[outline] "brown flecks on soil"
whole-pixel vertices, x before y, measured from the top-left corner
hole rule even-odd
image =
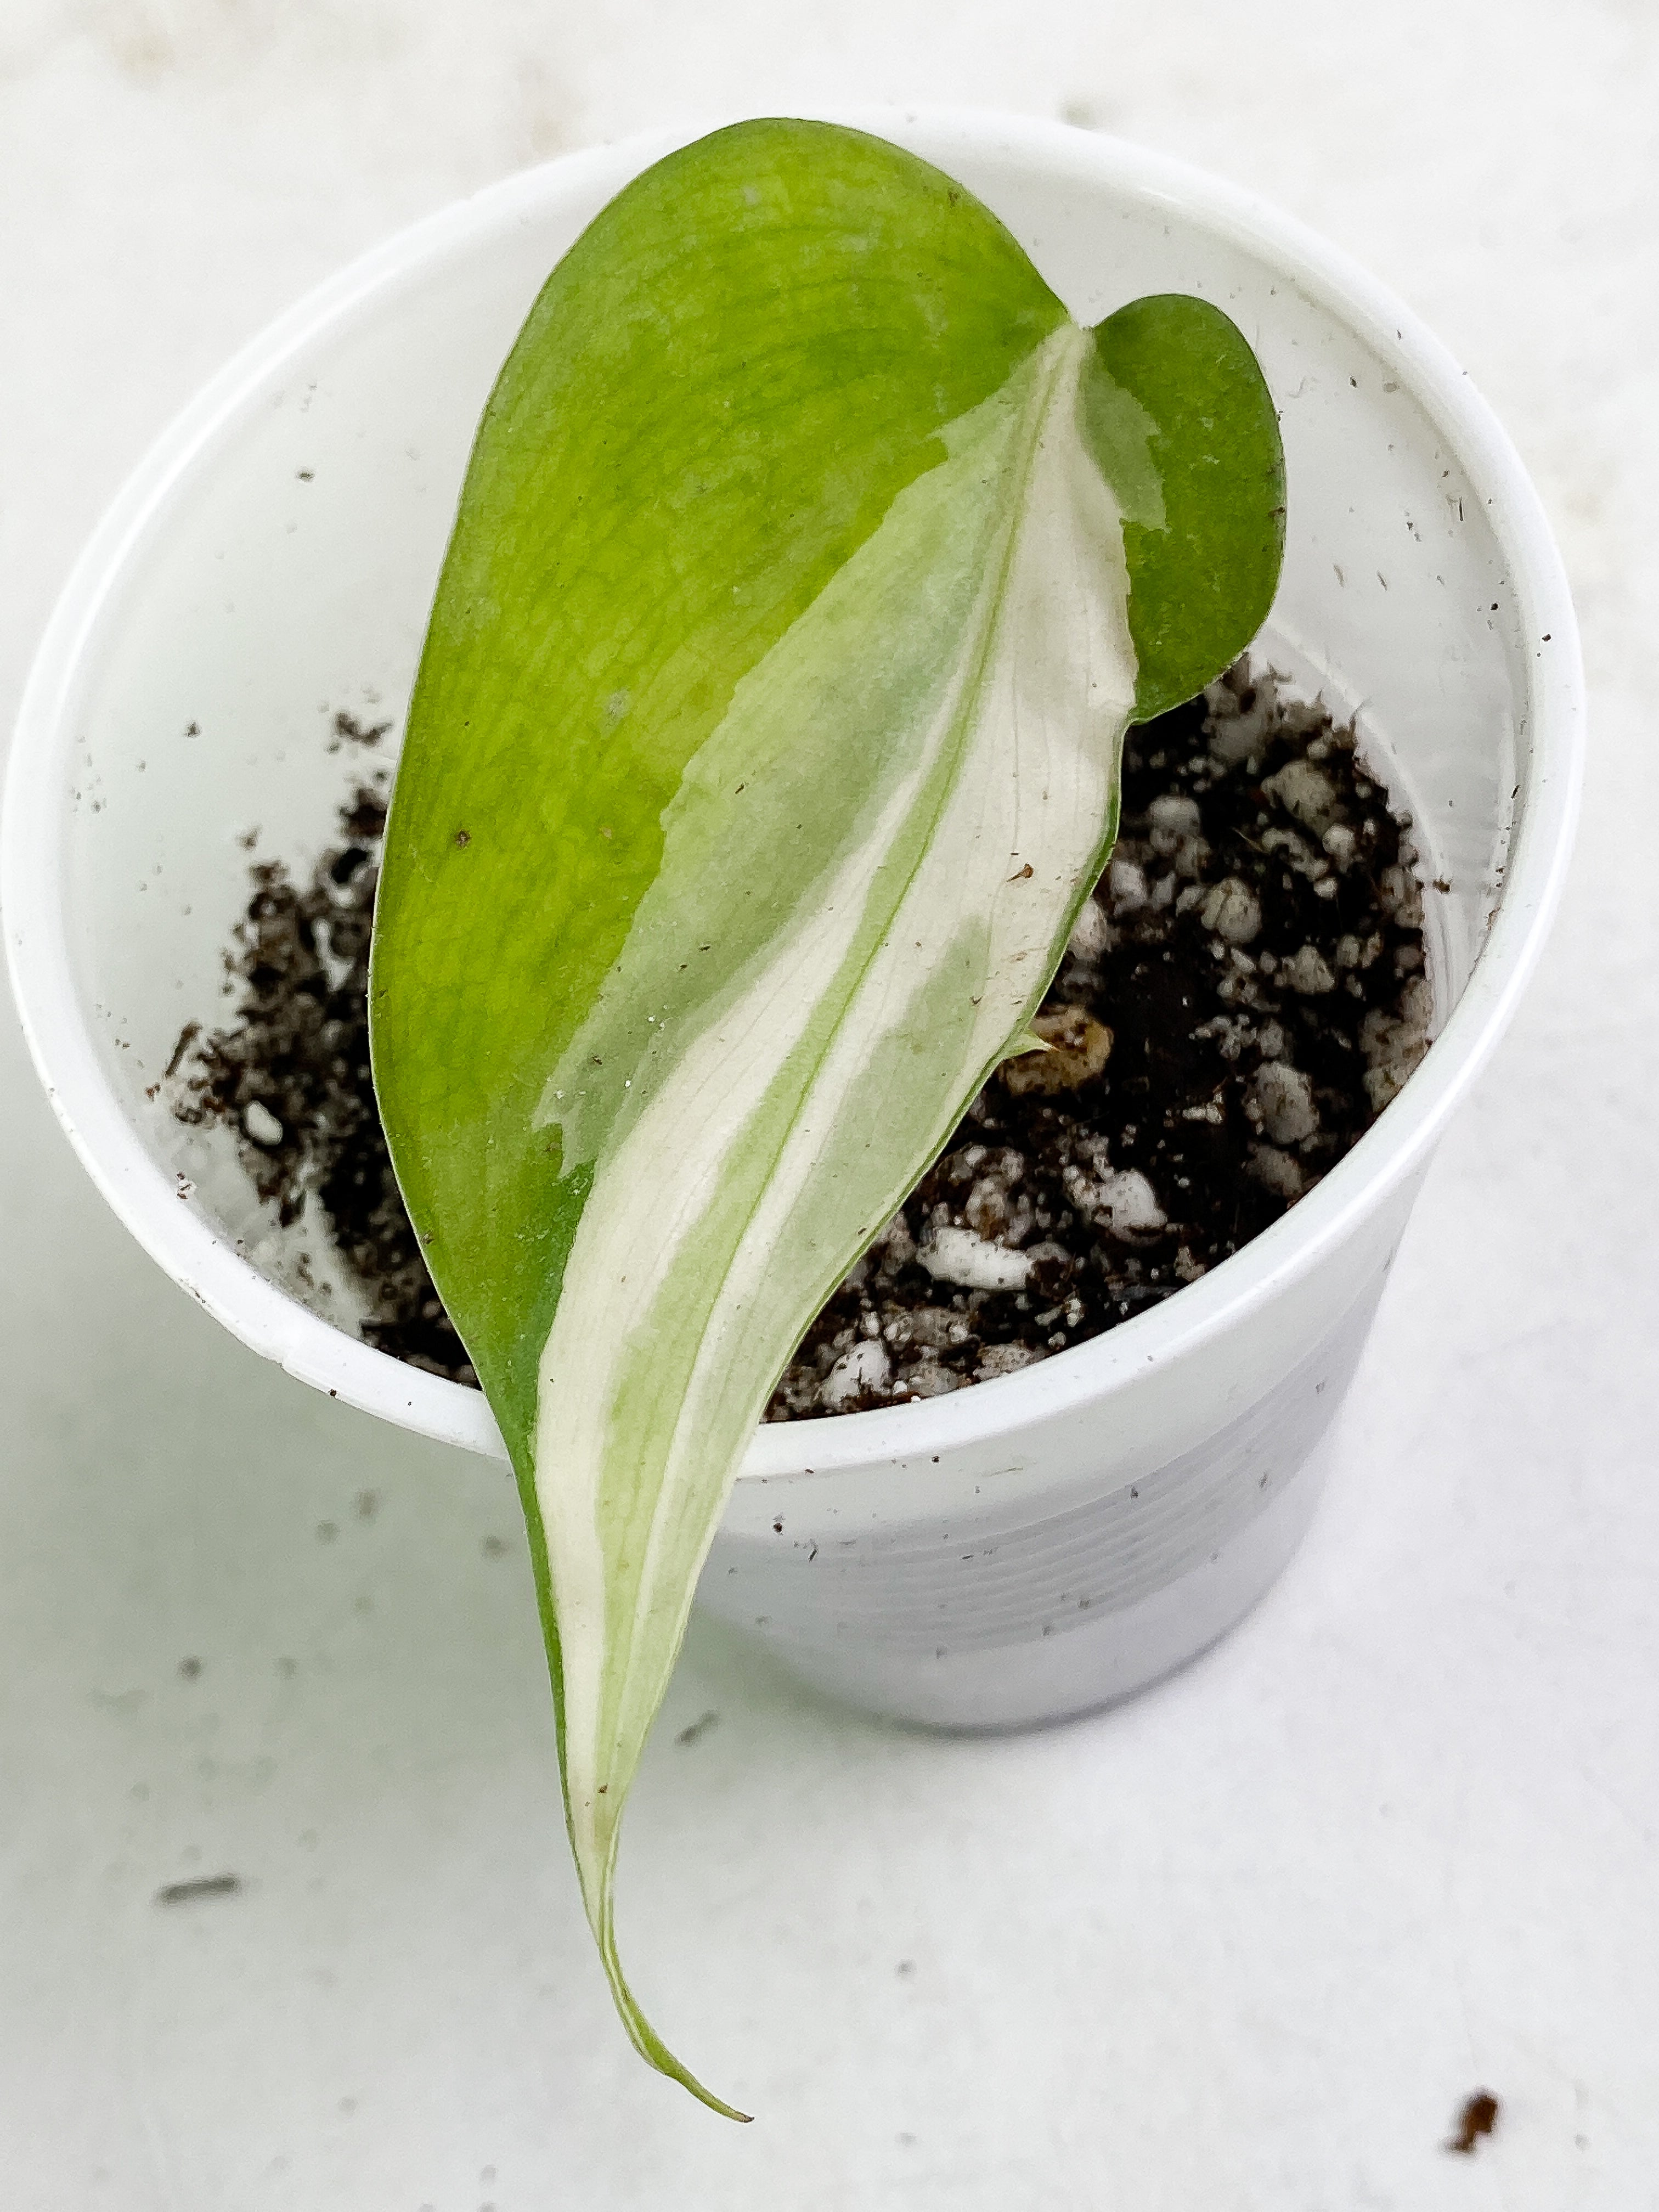
[[[177,1074],[179,1066],[195,1040],[201,1034],[202,1025],[199,1021],[192,1020],[185,1024],[164,1071],[164,1079],[171,1079]]]
[[[211,1898],[234,1895],[241,1893],[245,1886],[242,1878],[232,1872],[209,1876],[192,1878],[166,1885],[156,1892],[155,1900],[158,1905],[173,1906]]]
[[[1419,854],[1356,753],[1353,733],[1240,663],[1200,699],[1128,735],[1120,836],[1106,873],[1085,906],[1035,1029],[1048,1048],[1009,1060],[972,1104],[941,1157],[808,1331],[767,1410],[772,1422],[921,1400],[1018,1370],[1133,1317],[1220,1264],[1313,1187],[1395,1096],[1425,1050],[1433,1005],[1425,969]],[[392,1175],[368,1074],[367,963],[388,772],[380,769],[340,812],[340,837],[299,885],[279,860],[252,866],[253,894],[226,964],[242,990],[232,1026],[207,1037],[194,1023],[181,1035],[167,1093],[180,1119],[228,1124],[257,1192],[286,1225],[313,1203],[371,1304],[364,1340],[419,1368],[474,1386],[477,1376],[438,1297]],[[373,744],[385,733],[339,714],[334,741]]]
[[[1462,2108],[1453,2136],[1448,2139],[1444,2147],[1450,2153],[1467,2155],[1474,2154],[1479,2139],[1493,2135],[1501,2109],[1499,2101],[1491,2092],[1481,2090],[1471,2095]]]

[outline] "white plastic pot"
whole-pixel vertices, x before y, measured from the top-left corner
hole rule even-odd
[[[1148,291],[1185,289],[1216,299],[1246,331],[1282,407],[1291,537],[1268,657],[1359,714],[1365,745],[1414,810],[1430,902],[1439,1033],[1419,1071],[1355,1148],[1279,1224],[1164,1305],[1033,1369],[940,1400],[759,1432],[706,1571],[701,1598],[816,1683],[882,1711],[949,1725],[1000,1726],[1069,1714],[1126,1694],[1193,1656],[1237,1620],[1285,1564],[1306,1526],[1331,1451],[1333,1425],[1432,1146],[1508,1019],[1543,937],[1568,856],[1581,750],[1582,679],[1567,586],[1539,503],[1503,431],[1449,356],[1395,299],[1317,238],[1241,192],[1139,149],[1038,122],[928,112],[850,116],[939,163],[999,211],[1083,321]],[[410,230],[325,286],[248,348],[168,432],[118,500],[65,589],[27,690],[11,766],[0,859],[11,971],[33,1053],[60,1117],[110,1203],[169,1273],[246,1343],[315,1387],[426,1435],[497,1455],[500,1439],[477,1394],[396,1364],[312,1309],[230,1161],[149,1097],[185,1018],[217,1012],[223,947],[247,895],[244,831],[258,824],[260,853],[303,860],[329,841],[334,806],[365,763],[327,739],[332,708],[399,721],[474,425],[492,378],[545,273],[605,199],[677,140],[660,137],[590,153],[520,176]]]

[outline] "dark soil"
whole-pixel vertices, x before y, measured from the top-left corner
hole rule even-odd
[[[1053,1049],[1007,1062],[975,1100],[936,1165],[810,1330],[768,1409],[772,1421],[848,1411],[943,1393],[1010,1371],[1101,1333],[1193,1282],[1277,1219],[1349,1149],[1422,1057],[1430,1016],[1415,852],[1356,754],[1352,733],[1239,666],[1200,700],[1130,734],[1125,760],[1121,836],[1036,1023]],[[471,1384],[477,1377],[433,1288],[393,1180],[369,1080],[366,969],[386,772],[380,770],[341,814],[341,838],[299,887],[280,861],[260,863],[228,967],[243,989],[234,1024],[209,1037],[192,1024],[181,1036],[167,1088],[181,1118],[230,1121],[261,1197],[290,1223],[313,1193],[372,1305],[364,1338],[410,1363]]]
[[[241,1157],[259,1194],[285,1226],[296,1221],[313,1193],[340,1253],[371,1302],[361,1334],[368,1342],[418,1367],[476,1387],[476,1374],[434,1290],[395,1181],[371,1085],[368,1024],[368,961],[388,770],[360,785],[338,818],[342,841],[325,853],[301,887],[280,860],[252,865],[252,895],[225,963],[242,990],[234,1024],[210,1036],[188,1024],[167,1072],[173,1112],[186,1123],[220,1120],[235,1128]],[[337,718],[335,736],[371,744],[380,734]]]

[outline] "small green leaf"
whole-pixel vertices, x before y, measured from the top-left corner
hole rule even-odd
[[[1267,615],[1277,587],[1285,537],[1285,475],[1276,409],[1255,356],[1236,325],[1208,301],[1166,294],[1137,300],[1095,328],[1095,359],[1085,386],[1085,435],[1123,507],[1125,550],[1131,581],[1129,625],[1139,668],[1134,720],[1144,722],[1193,696],[1250,642]]]
[[[1093,334],[1077,329],[1006,231],[959,185],[896,148],[827,125],[767,122],[718,133],[653,168],[611,204],[551,276],[507,362],[482,424],[428,635],[392,804],[375,927],[371,1006],[376,1085],[400,1182],[440,1288],[496,1412],[520,1481],[554,1682],[569,1833],[590,1919],[622,2017],[641,2053],[720,2110],[646,2023],[620,1970],[613,1919],[620,1818],[737,1466],[781,1369],[825,1298],[926,1168],[997,1062],[1042,1043],[1028,1028],[1114,836],[1123,730],[1176,669],[1216,674],[1266,578],[1256,448],[1242,489],[1215,428],[1248,419],[1209,319],[1198,365],[1176,338],[1195,302],[1147,302]],[[1193,487],[1208,480],[1232,519],[1211,526]]]

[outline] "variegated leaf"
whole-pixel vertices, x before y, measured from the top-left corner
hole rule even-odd
[[[894,147],[827,125],[744,125],[672,155],[618,197],[554,273],[505,370],[481,429],[429,630],[389,824],[371,984],[376,1083],[400,1181],[439,1285],[499,1416],[522,1486],[557,1703],[569,1831],[588,1911],[621,2013],[641,2052],[720,2109],[654,2036],[621,1974],[612,1917],[620,1817],[736,1468],[781,1370],[824,1299],[929,1164],[998,1059],[1018,1049],[1115,831],[1120,747],[1128,721],[1191,694],[1247,642],[1271,600],[1282,536],[1282,479],[1273,410],[1248,348],[1225,317],[1191,299],[1142,301],[1091,333],[1074,325],[1014,241],[963,188]]]

